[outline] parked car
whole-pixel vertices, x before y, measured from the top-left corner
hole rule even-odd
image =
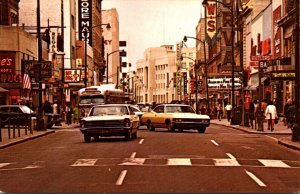
[[[0,125],[6,125],[8,124],[8,120],[7,122],[3,122],[8,118],[10,114],[30,114],[31,116],[32,124],[36,123],[36,121],[37,113],[36,113],[26,105],[0,105],[0,113],[4,114],[2,115],[1,116],[2,124]],[[55,124],[60,124],[61,120],[62,120],[60,114],[46,113],[44,118],[45,120],[45,124],[46,128],[50,129]],[[23,121],[22,119],[20,123],[25,123],[24,119]]]
[[[104,105],[97,105],[92,107],[87,117],[83,118],[81,121],[83,126],[80,130],[84,136],[85,142],[90,142],[92,136],[96,141],[100,137],[121,136],[125,136],[125,140],[130,140],[137,137],[137,130],[139,126],[139,116],[135,114],[131,104],[106,104]]]
[[[0,105],[1,123],[0,122],[1,126],[4,126],[10,124],[8,123],[21,125],[27,125],[27,123],[26,119],[28,119],[28,117],[26,118],[22,118],[22,114],[26,114],[27,116],[31,116],[31,121],[32,125],[34,123],[36,119],[36,115],[33,110],[31,110],[28,106],[24,105]],[[12,118],[12,115],[16,115],[19,113],[21,118],[18,121],[14,120],[10,120],[9,122],[9,118]]]
[[[210,118],[208,115],[204,115],[196,114],[196,112],[190,105],[180,104],[158,104],[154,109],[147,113],[144,113],[142,117],[142,123],[147,125],[148,130],[153,131],[158,127],[162,128],[166,128],[170,131],[174,132],[176,128],[180,131],[186,129],[197,129],[199,133],[204,133],[206,129],[210,124]]]

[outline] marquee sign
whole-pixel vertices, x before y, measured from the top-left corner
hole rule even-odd
[[[79,0],[78,3],[78,14],[79,20],[78,18],[79,34],[79,39],[83,41],[86,40],[88,45],[89,44],[92,48],[92,0]]]

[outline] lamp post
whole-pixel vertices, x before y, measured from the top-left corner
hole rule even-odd
[[[205,72],[205,76],[206,90],[207,106],[207,110],[211,109],[210,108],[209,101],[209,97],[208,80],[208,70],[207,66],[206,51],[206,46],[205,41],[203,41],[197,38],[188,36],[184,36],[184,42],[188,41],[187,40],[187,38],[191,38],[196,40],[203,44],[204,48],[204,56]],[[198,110],[197,102],[198,90],[198,79],[197,70],[195,70],[196,82],[196,110]],[[196,61],[195,64],[196,66]]]
[[[42,44],[41,35],[40,16],[40,0],[37,0],[37,30],[38,48],[38,60],[37,67],[38,73],[37,71],[38,76],[39,90],[39,100],[38,115],[37,119],[38,118],[37,122],[38,126],[37,129],[43,130],[45,129],[43,115],[43,111],[42,92],[42,79],[41,75],[42,59]]]
[[[300,82],[300,78],[299,52],[300,48],[299,50],[299,0],[296,0],[295,3],[295,18],[296,20],[294,29],[295,41],[295,86],[295,121],[293,126],[292,127],[292,141],[300,141],[300,114],[299,109],[300,103],[299,105],[300,95],[299,93],[300,87],[299,88]]]
[[[222,5],[230,11],[231,15],[231,53],[232,71],[231,75],[232,79],[232,89],[231,87],[232,93],[232,107],[235,107],[235,102],[234,93],[235,87],[234,83],[235,73],[234,75],[235,69],[234,51],[234,39],[235,35],[234,24],[234,4],[232,1],[232,6],[230,7],[222,2],[217,0],[214,0],[214,2],[222,4]],[[204,8],[208,6],[208,1],[210,0],[203,0],[202,4]]]
[[[108,66],[109,62],[108,64],[109,60],[109,56],[113,54],[113,53],[120,52],[125,52],[124,49],[122,50],[116,50],[110,53],[107,53],[106,56],[106,84],[108,84]]]

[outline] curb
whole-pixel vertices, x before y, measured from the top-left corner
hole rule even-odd
[[[247,131],[249,130],[239,128],[232,126],[222,125],[224,124],[210,123],[216,125],[223,126],[234,129],[238,130],[251,134],[264,134],[268,135],[272,134],[283,135],[291,135],[291,133],[281,133],[279,134],[275,132],[275,133],[258,132],[252,131],[254,132],[250,131]],[[300,151],[300,147],[296,145],[291,144],[293,143],[288,143],[283,140],[285,138],[280,138],[282,139],[276,139],[277,143],[286,147],[292,149],[299,151]]]
[[[11,142],[1,145],[0,144],[0,149],[3,149],[11,146],[16,145],[20,143],[21,143],[34,139],[44,136],[49,135],[47,134],[55,133],[55,131],[53,130],[48,130],[44,133],[43,133],[27,137],[23,138],[24,139],[19,139],[15,141]]]

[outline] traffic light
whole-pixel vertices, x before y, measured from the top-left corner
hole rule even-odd
[[[50,43],[50,30],[49,29],[45,29],[45,31],[42,37],[42,39],[48,43],[49,45]]]

